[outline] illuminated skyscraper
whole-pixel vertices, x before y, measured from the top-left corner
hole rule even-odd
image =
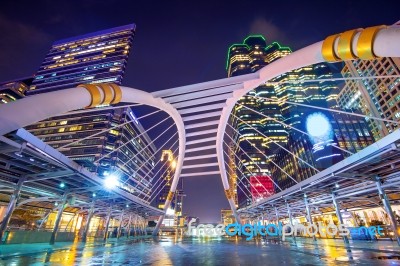
[[[32,78],[23,78],[25,79],[21,79],[10,81],[0,83],[0,104],[2,104],[17,100],[22,98],[25,97],[26,92],[28,89],[32,81]]]
[[[273,99],[277,99],[274,87],[265,85],[259,87],[251,92],[240,100],[233,110],[233,114],[243,120],[233,119],[230,121],[233,127],[237,129],[240,135],[234,135],[234,138],[238,145],[235,150],[235,152],[241,160],[237,160],[238,170],[237,190],[238,204],[241,207],[248,205],[255,200],[251,191],[256,189],[252,186],[255,182],[261,183],[261,181],[254,180],[250,183],[250,176],[254,175],[258,177],[268,176],[271,174],[267,165],[268,157],[273,156],[272,151],[276,148],[271,139],[280,143],[285,143],[287,138],[287,133],[281,124],[277,123],[274,119],[282,120],[280,108],[277,102],[266,101],[266,102],[259,101],[251,96],[267,97]],[[268,53],[272,45],[268,46],[264,37],[260,35],[248,36],[241,44],[235,44],[230,47],[228,51],[227,68],[228,76],[234,76],[251,73],[256,71],[268,64],[267,58],[274,60],[278,55]],[[268,118],[262,116],[247,109],[242,106],[246,106],[258,111],[262,111]],[[290,53],[290,51],[282,49],[281,56]],[[269,138],[262,137],[257,131],[267,134]]]
[[[149,137],[140,123],[136,118],[133,110],[129,108],[109,109],[100,107],[89,110],[79,110],[48,119],[27,127],[26,129],[73,160],[101,176],[105,177],[112,174],[116,174],[120,182],[120,188],[149,200],[152,177],[152,172],[155,162],[154,154],[156,150]],[[62,40],[54,43],[35,76],[28,95],[74,87],[80,84],[108,82],[121,84],[130,51],[136,26],[132,24]],[[122,124],[123,126],[115,127]]]
[[[132,24],[83,35],[54,42],[50,50],[36,74],[28,95],[68,88],[74,87],[80,84],[113,82],[111,83],[121,84],[128,58],[129,52],[131,48],[136,26]]]
[[[284,147],[286,149],[279,149],[276,154],[274,162],[278,165],[270,165],[273,178],[281,189],[286,189],[312,176],[351,155],[374,143],[374,139],[365,119],[352,115],[314,110],[309,110],[309,112],[303,114],[301,122],[295,127],[310,135],[301,134],[291,131],[289,135],[288,142]]]
[[[338,105],[343,108],[361,111],[365,115],[392,120],[399,121],[400,117],[400,77],[392,77],[400,74],[400,58],[380,58],[373,60],[362,60],[346,61],[342,73],[343,77],[348,78],[354,77],[358,80],[346,80],[345,84],[338,97]],[[377,140],[394,131],[399,126],[395,123],[392,123],[369,119],[368,122],[374,137]],[[389,77],[371,78],[366,78],[376,76],[387,76]],[[363,77],[367,77],[364,79],[358,79]]]

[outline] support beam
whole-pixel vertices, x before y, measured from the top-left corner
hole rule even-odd
[[[49,242],[52,246],[55,242],[56,238],[59,228],[63,212],[67,204],[67,195],[65,192],[62,197],[61,204],[59,204],[57,215],[53,231]]]
[[[87,238],[90,228],[90,223],[94,213],[94,208],[95,202],[94,200],[91,204],[90,208],[88,212],[88,213],[84,230],[82,238],[82,241],[86,242]]]
[[[332,191],[332,200],[335,208],[336,214],[340,224],[343,224],[343,219],[340,210],[340,206],[336,199],[336,196],[334,191]],[[343,237],[343,241],[347,244],[349,243],[349,240],[347,236],[345,234]]]
[[[121,234],[122,225],[123,223],[123,219],[124,211],[122,211],[120,217],[119,221],[119,225],[117,233],[117,239],[119,239]]]
[[[16,206],[16,204],[19,198],[21,189],[23,184],[25,180],[25,178],[21,178],[18,182],[12,195],[10,196],[10,200],[4,217],[2,223],[1,221],[0,230],[0,245],[2,241],[1,241],[6,230],[10,221],[12,214]]]
[[[380,199],[381,199],[384,206],[386,212],[390,219],[392,227],[392,229],[394,233],[394,237],[395,237],[398,244],[400,247],[400,240],[397,223],[396,218],[392,210],[391,205],[387,196],[381,185],[381,181],[379,177],[376,177],[376,184],[379,194]]]
[[[292,215],[289,203],[286,201],[285,200],[287,209],[289,220],[290,225],[293,226],[294,224],[293,225]]]
[[[103,240],[106,241],[108,237],[108,231],[109,225],[111,218],[112,207],[111,205],[108,209],[107,216],[106,215],[106,220],[104,235]]]
[[[310,210],[308,203],[308,199],[306,194],[304,194],[304,200],[307,214],[307,218],[309,225],[312,225],[313,223]],[[314,241],[316,241],[316,237],[315,234],[312,236]]]
[[[293,220],[292,218],[292,214],[289,203],[285,200],[288,213],[289,218],[289,222],[292,227],[294,231],[293,232],[293,238],[295,242],[296,240],[296,232],[294,226]]]
[[[276,224],[279,225],[279,214],[276,206],[274,206],[276,219]]]
[[[126,235],[128,239],[130,236],[131,225],[132,219],[132,215],[129,215],[129,217],[127,229],[127,234]]]

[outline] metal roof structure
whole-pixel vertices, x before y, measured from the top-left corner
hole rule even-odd
[[[237,210],[240,213],[245,214],[249,217],[256,217],[263,213],[273,221],[275,218],[275,206],[280,216],[288,216],[286,203],[289,204],[293,214],[304,215],[306,210],[304,199],[304,194],[308,198],[308,206],[319,207],[317,212],[314,207],[314,213],[329,212],[335,210],[332,204],[332,192],[334,192],[336,198],[340,203],[342,209],[364,208],[382,206],[379,196],[376,184],[378,177],[392,203],[400,203],[400,130],[397,130],[392,133],[357,153],[305,180],[289,188],[271,196],[245,208]]]
[[[114,211],[123,210],[126,212],[133,212],[142,216],[157,215],[162,214],[162,210],[149,206],[149,203],[120,188],[114,188],[108,191],[103,184],[103,180],[95,174],[90,172],[86,169],[43,142],[25,130],[20,128],[16,132],[0,137],[0,180],[1,192],[4,194],[12,194],[19,179],[25,178],[22,188],[20,202],[17,206],[28,205],[26,206],[48,209],[54,208],[54,202],[60,201],[64,193],[67,193],[71,198],[69,205],[64,211],[75,212],[82,208],[88,208],[91,202],[95,201],[96,208],[95,214],[101,216],[111,204]],[[64,187],[59,187],[62,182]]]

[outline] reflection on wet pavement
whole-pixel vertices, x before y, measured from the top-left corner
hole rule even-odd
[[[388,241],[374,242],[353,242],[347,247],[339,240],[318,240],[316,244],[310,239],[293,239],[283,242],[275,239],[249,241],[239,238],[222,238],[218,239],[163,237],[158,238],[146,237],[148,238],[125,240],[127,239],[111,240],[105,243],[89,241],[85,243],[80,242],[70,243],[58,243],[53,246],[42,244],[10,245],[0,246],[0,265],[304,265],[395,265],[400,265],[400,249],[392,242]]]

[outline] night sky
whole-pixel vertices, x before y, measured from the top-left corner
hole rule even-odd
[[[197,3],[190,1],[93,1],[14,1],[1,1],[0,8],[0,81],[4,81],[32,75],[38,68],[52,43],[56,40],[132,23],[138,26],[124,81],[124,85],[148,91],[152,91],[227,77],[225,69],[227,49],[233,43],[240,42],[250,33],[264,34],[269,42],[276,41],[295,50],[323,39],[329,35],[351,29],[385,24],[390,25],[400,20],[399,1],[375,1],[373,5],[363,1],[210,1],[201,1]],[[184,210],[188,215],[199,216],[202,222],[219,222],[221,209],[229,206],[225,198],[220,178],[214,176],[206,178],[193,177],[185,180],[185,191],[187,195],[184,204]]]

